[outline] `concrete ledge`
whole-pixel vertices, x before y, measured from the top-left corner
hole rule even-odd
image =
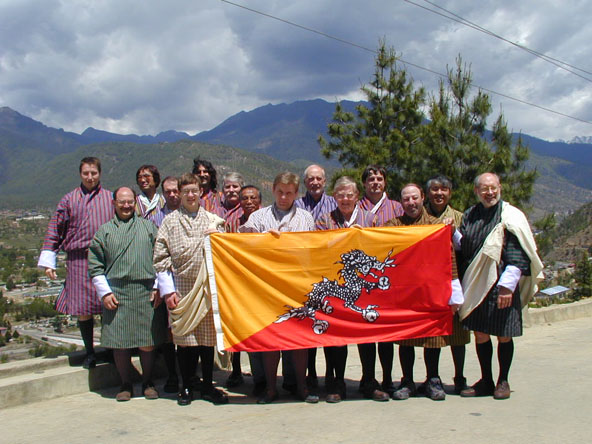
[[[89,370],[78,367],[69,367],[68,362],[68,357],[55,358],[53,367],[41,367],[37,365],[42,358],[11,363],[15,364],[19,363],[25,369],[20,369],[13,375],[0,378],[0,409],[75,394],[91,391],[96,391],[120,385],[120,379],[114,364],[99,364],[96,368]],[[154,372],[154,377],[158,378],[167,373],[158,358]],[[136,370],[141,368],[138,357],[133,357],[132,361]],[[133,376],[134,382],[141,381],[140,374],[137,370]]]
[[[583,317],[588,317],[592,316],[592,299],[589,298],[571,303],[565,304],[552,305],[548,307],[538,308],[530,308],[523,313],[525,327],[532,327],[530,326],[550,323],[567,320],[571,320]]]

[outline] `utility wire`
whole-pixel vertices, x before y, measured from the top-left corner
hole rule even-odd
[[[408,3],[443,17],[494,37],[527,52],[555,66],[579,77],[589,82],[592,82],[591,78],[582,75],[572,70],[573,69],[592,75],[592,72],[583,69],[557,59],[540,52],[514,42],[504,37],[478,25],[462,17],[457,14],[442,7],[428,0],[423,0],[427,3],[437,8],[446,12],[450,16],[424,6],[410,0],[402,0]]]
[[[301,25],[261,11],[238,4],[228,0],[219,0],[222,2],[248,11],[289,25],[336,41],[377,55],[377,51],[359,44],[328,34],[306,26]],[[490,89],[482,87],[474,83],[471,83],[472,86],[495,95],[523,104],[537,108],[545,111],[581,122],[592,125],[592,121],[585,120],[574,116],[539,105]],[[448,79],[447,75],[400,58],[396,59],[404,64],[411,66],[438,76],[444,79]],[[423,6],[412,3],[417,6],[448,18],[451,18]]]

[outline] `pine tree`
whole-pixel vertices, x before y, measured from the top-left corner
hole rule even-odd
[[[398,69],[396,53],[393,48],[387,48],[385,42],[381,41],[375,59],[375,70],[373,78],[369,85],[364,85],[361,89],[365,96],[369,106],[360,105],[356,106],[356,114],[345,112],[338,102],[332,121],[328,126],[328,141],[321,136],[318,140],[324,156],[330,158],[335,155],[345,169],[336,175],[350,174],[359,177],[362,170],[367,166],[373,164],[385,167],[388,175],[387,180],[391,194],[405,183],[407,177],[400,165],[409,165],[411,160],[415,160],[412,154],[415,146],[422,141],[420,135],[423,116],[421,108],[425,103],[425,92],[423,88],[415,88],[412,80],[405,70]]]
[[[520,138],[514,142],[501,112],[493,124],[491,133],[487,133],[487,120],[492,111],[489,95],[480,90],[471,96],[472,74],[470,68],[458,56],[455,68],[448,68],[446,81],[440,81],[439,93],[428,100],[429,122],[425,125],[422,107],[427,102],[424,88],[417,88],[405,70],[397,67],[395,50],[380,42],[375,61],[375,73],[369,85],[361,88],[370,106],[358,105],[356,114],[345,112],[339,103],[328,127],[328,141],[320,136],[318,141],[326,158],[336,157],[349,174],[361,172],[369,163],[386,167],[390,196],[395,197],[405,183],[414,182],[422,185],[435,174],[443,174],[451,178],[455,186],[452,203],[456,208],[464,209],[476,202],[473,190],[473,179],[483,172],[493,172],[499,175],[502,183],[504,199],[519,206],[527,202],[532,193],[536,171],[527,171],[524,165],[530,153]]]

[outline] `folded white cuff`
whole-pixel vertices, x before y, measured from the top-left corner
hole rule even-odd
[[[172,272],[168,271],[164,271],[166,272],[161,272],[157,273],[158,288],[162,297],[176,291]]]
[[[97,294],[100,300],[105,296],[112,292],[105,275],[99,275],[92,278],[92,282],[97,292]]]
[[[452,291],[451,296],[448,303],[449,305],[462,304],[464,303],[464,295],[461,284],[459,279],[453,279],[451,283]]]
[[[455,250],[458,251],[461,249],[461,245],[462,235],[458,229],[456,229],[453,234],[452,239],[453,245]]]
[[[521,270],[515,266],[511,265],[507,265],[504,271],[500,277],[497,284],[498,287],[501,286],[510,290],[514,292],[516,288],[521,277]]]
[[[55,270],[56,268],[56,261],[57,253],[53,251],[49,250],[42,250],[40,254],[37,266],[40,268],[49,268]]]

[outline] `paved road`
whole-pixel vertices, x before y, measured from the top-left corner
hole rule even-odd
[[[347,374],[351,399],[336,405],[324,403],[309,405],[292,401],[286,394],[276,403],[267,406],[253,405],[254,399],[239,393],[232,393],[231,404],[224,406],[214,406],[202,401],[195,401],[189,407],[178,407],[172,397],[152,401],[136,398],[127,403],[118,403],[113,400],[115,390],[99,393],[88,393],[6,409],[0,410],[0,443],[146,443],[154,439],[158,442],[251,443],[423,443],[427,442],[450,443],[577,443],[589,441],[592,430],[589,412],[592,400],[592,323],[590,317],[528,328],[524,337],[517,339],[515,359],[510,378],[513,391],[511,400],[497,401],[490,398],[466,399],[451,395],[443,402],[435,402],[425,398],[419,398],[396,402],[379,403],[360,399],[355,390],[360,371],[356,349],[350,349]],[[480,376],[472,344],[467,357],[466,373],[472,382]],[[441,358],[441,375],[450,384],[452,373],[450,354],[446,349]],[[418,359],[415,379],[422,380],[424,376],[423,362]],[[221,372],[216,375],[222,383],[225,379],[225,374]],[[322,373],[322,351],[317,359]],[[394,377],[400,377],[400,369],[396,364]]]

